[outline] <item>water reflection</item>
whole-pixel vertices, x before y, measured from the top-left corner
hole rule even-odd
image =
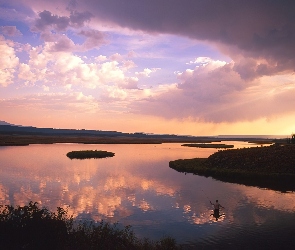
[[[139,236],[157,239],[165,235],[170,235],[180,242],[188,242],[209,245],[226,238],[232,243],[237,234],[245,235],[260,232],[276,232],[274,225],[282,226],[283,221],[286,229],[290,223],[290,217],[294,216],[293,211],[295,204],[294,193],[284,193],[236,184],[226,183],[195,175],[179,173],[169,168],[169,161],[183,158],[206,157],[216,151],[215,149],[203,149],[183,147],[178,144],[148,145],[94,145],[59,144],[55,145],[32,145],[24,147],[0,147],[0,204],[25,205],[31,200],[36,201],[54,211],[57,206],[70,206],[69,211],[79,219],[89,219],[96,220],[107,219],[112,222],[118,222],[124,225],[132,225],[134,230]],[[65,156],[68,151],[84,149],[105,150],[116,153],[114,157],[105,159],[70,160]],[[225,209],[220,211],[220,215],[216,220],[209,200],[215,201],[220,200]],[[244,147],[249,145],[238,142],[238,147]]]

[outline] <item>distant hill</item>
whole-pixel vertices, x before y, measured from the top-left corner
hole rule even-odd
[[[14,125],[4,122],[0,124],[0,134],[13,135],[31,135],[54,136],[81,136],[116,137],[140,138],[167,139],[188,139],[192,140],[197,138],[198,139],[209,139],[214,137],[202,137],[188,136],[169,134],[148,134],[140,132],[141,133],[127,133],[115,131],[90,130],[80,129],[82,130],[72,129],[63,129],[45,128],[29,127]]]
[[[13,124],[7,123],[9,122],[1,121],[0,119],[0,125],[9,125],[13,126]]]
[[[192,136],[186,135],[164,134],[153,134],[140,132],[134,133],[127,133],[115,131],[90,130],[80,129],[81,130],[73,129],[64,129],[44,128],[40,128],[28,126],[15,125],[4,121],[0,121],[0,134],[13,135],[34,135],[57,136],[87,136],[110,137],[120,137],[137,138],[170,139],[174,140],[175,139],[194,140],[198,139],[199,140],[211,141],[211,142],[215,141],[238,140],[240,141],[268,139],[279,139],[286,138],[289,136],[267,135],[229,135],[207,136]]]

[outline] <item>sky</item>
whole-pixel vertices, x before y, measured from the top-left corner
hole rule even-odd
[[[43,127],[107,130],[164,134],[199,135],[232,135],[236,134],[255,135],[289,135],[295,131],[295,1],[289,0],[91,0],[0,0],[0,120],[19,125]]]

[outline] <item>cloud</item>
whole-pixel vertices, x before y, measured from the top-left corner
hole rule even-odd
[[[36,76],[32,71],[31,73],[30,67],[29,65],[22,63],[20,63],[19,68],[18,78],[26,81],[26,83],[30,83],[29,82],[33,83],[37,80]]]
[[[156,95],[152,95],[131,105],[131,110],[135,111],[142,114],[154,115],[168,119],[181,119],[185,120],[189,119],[201,122],[213,122],[217,123],[226,122],[252,121],[263,118],[270,119],[277,116],[294,113],[293,109],[295,102],[292,98],[295,93],[294,76],[293,83],[285,85],[277,85],[278,80],[270,84],[270,78],[263,78],[258,81],[251,81],[243,79],[238,72],[235,71],[235,64],[218,61],[206,60],[206,64],[202,64],[194,69],[178,73],[179,82],[176,88],[167,89]]]
[[[118,61],[118,62],[122,60],[123,58],[123,56],[118,53],[116,53],[114,54],[109,57],[110,59],[110,60],[114,61]]]
[[[84,52],[92,49],[97,48],[107,43],[105,40],[103,33],[100,32],[95,30],[82,30],[77,34],[86,37],[86,40],[81,44],[75,44],[74,41],[64,34],[57,34],[50,32],[43,32],[41,33],[41,37],[46,43],[50,48],[49,50],[52,52]]]
[[[93,16],[90,12],[87,11],[83,12],[72,11],[70,15],[70,23],[72,27],[79,28],[84,26],[85,22],[89,22]]]
[[[205,65],[211,62],[212,62],[211,58],[207,57],[200,57],[196,58],[194,61],[190,61],[189,63],[185,63],[188,65],[195,64],[201,65]]]
[[[141,72],[135,72],[136,75],[140,77],[150,77],[150,75],[152,72],[156,72],[156,71],[160,70],[160,68],[156,68],[148,69],[150,68],[146,68]]]
[[[67,87],[68,90],[74,87],[83,87],[92,89],[101,88],[108,88],[108,86],[118,89],[117,91],[125,91],[122,89],[137,89],[138,77],[127,76],[127,70],[136,66],[133,61],[124,61],[120,63],[116,61],[108,61],[107,57],[100,55],[97,60],[99,59],[104,61],[92,62],[89,63],[85,61],[85,58],[72,54],[69,48],[67,52],[65,52],[65,48],[58,49],[59,43],[45,43],[45,46],[32,47],[28,52],[29,58],[28,63],[20,63],[17,73],[18,75],[18,81],[22,81],[26,84],[36,85],[41,84],[50,87]],[[113,94],[109,94],[113,96],[118,96]],[[70,46],[75,46],[70,44]],[[114,91],[113,89],[110,93]]]
[[[71,5],[56,0],[46,1],[27,0],[27,4],[38,13],[32,30],[40,34],[44,44],[29,48],[29,60],[21,64],[13,60],[14,64],[9,68],[5,67],[5,83],[0,83],[4,86],[11,83],[16,75],[23,82],[52,88],[56,86],[68,87],[69,92],[78,87],[97,89],[97,95],[108,100],[122,100],[130,111],[172,119],[189,119],[208,122],[225,122],[246,121],[263,118],[269,119],[280,114],[292,113],[294,91],[293,84],[295,80],[292,76],[295,66],[295,19],[294,15],[295,5],[294,1],[216,0],[207,1],[199,0],[178,1],[174,0],[148,0],[123,2],[116,0],[97,0],[71,1]],[[185,62],[182,54],[176,69],[174,62],[163,67],[161,78],[166,84],[155,82],[151,75],[162,67],[164,51],[176,48],[180,44],[170,39],[178,39],[177,36],[188,37],[185,41],[187,48],[187,43],[203,42],[209,44],[232,60],[227,62],[212,59],[202,52],[203,57],[191,58],[201,52],[197,50]],[[100,48],[109,42],[105,38],[112,39],[110,46],[99,51],[90,51],[87,60],[79,53],[74,56],[73,52],[84,52]],[[281,77],[289,75],[291,84],[287,86]],[[139,90],[137,85],[154,87]],[[8,52],[16,58],[14,47]],[[152,62],[146,58],[159,59],[156,63]],[[101,27],[105,32],[99,31],[96,27]],[[173,80],[173,71],[178,72]],[[115,50],[123,44],[122,50]],[[134,57],[134,62],[126,59]],[[274,83],[270,76],[278,80]],[[14,71],[19,67],[19,72]],[[167,36],[161,34],[172,34]]]
[[[47,29],[53,29],[59,31],[64,31],[71,27],[75,28],[79,28],[83,27],[85,23],[90,21],[93,16],[90,12],[86,11],[84,12],[72,11],[69,16],[59,16],[54,14],[47,10],[44,10],[38,13],[38,19],[35,20],[35,24],[33,28],[34,31],[43,31]]]
[[[73,41],[66,36],[64,35],[59,35],[54,37],[56,37],[56,40],[53,42],[49,42],[48,44],[50,48],[49,49],[50,52],[68,52],[75,51],[79,50]]]
[[[63,111],[69,111],[73,113],[92,113],[98,111],[98,103],[91,95],[87,96],[78,91],[73,93],[56,93],[36,94],[25,96],[21,98],[13,98],[4,100],[0,100],[1,106],[6,107],[24,108],[33,110],[38,109],[38,110]]]
[[[122,67],[124,70],[127,70],[137,67],[137,66],[134,62],[130,60],[125,60],[127,61],[123,61],[122,64],[123,64]]]
[[[45,10],[39,13],[39,18],[36,20],[35,25],[33,30],[43,31],[50,28],[54,29],[58,31],[65,31],[68,27],[70,24],[70,18],[65,16],[60,16],[54,15],[49,11]]]
[[[102,32],[95,30],[89,29],[87,30],[83,30],[79,32],[78,31],[78,35],[82,35],[82,36],[86,37],[86,41],[80,46],[82,51],[84,50],[85,51],[95,48],[99,47],[102,45],[107,43],[104,35]]]
[[[107,60],[107,57],[102,55],[100,55],[96,57],[95,60],[95,61],[99,62],[102,62]]]
[[[86,0],[68,4],[57,0],[45,1],[31,0],[24,2],[40,11],[35,27],[40,31],[49,27],[62,31],[69,27],[82,27],[87,23],[108,27],[119,27],[137,31],[141,31],[152,34],[170,34],[183,36],[213,44],[230,57],[236,62],[236,71],[241,73],[242,79],[253,79],[265,75],[272,75],[288,71],[293,71],[295,64],[295,19],[294,15],[295,7],[295,2],[290,0],[274,1],[263,0],[259,1],[253,0],[213,0],[209,1],[197,0],[180,1],[176,0],[143,0],[139,2],[134,0],[126,2],[115,0]],[[240,58],[250,59],[247,63]],[[67,16],[60,16],[67,11]]]
[[[8,85],[13,83],[14,75],[14,74],[19,63],[19,58],[16,56],[14,48],[12,47],[13,43],[10,41],[5,39],[4,37],[0,35],[0,55],[1,53],[0,62],[0,84],[4,87],[8,86]]]
[[[152,33],[164,33],[184,36],[203,41],[209,41],[214,43],[234,59],[239,55],[256,60],[259,59],[264,59],[266,63],[247,64],[243,67],[251,67],[243,72],[243,78],[251,78],[266,75],[275,74],[286,70],[293,71],[295,64],[295,51],[294,47],[295,41],[295,19],[294,15],[295,7],[295,2],[287,0],[278,1],[234,0],[228,0],[222,1],[214,0],[210,1],[194,0],[185,1],[169,0],[156,0],[131,1],[125,2],[114,0],[88,0],[79,3],[79,6],[85,10],[91,11],[93,15],[93,19],[111,23],[134,30],[140,30]],[[246,75],[248,70],[250,75]],[[255,70],[251,70],[254,66]]]
[[[1,26],[0,29],[0,33],[1,31],[3,35],[10,36],[20,36],[23,34],[15,27],[17,26]]]
[[[97,48],[104,44],[108,43],[107,42],[103,33],[97,30],[89,28],[85,28],[85,23],[90,21],[92,17],[91,13],[87,11],[84,12],[72,11],[69,16],[59,16],[54,14],[47,10],[44,10],[38,14],[38,17],[35,21],[32,31],[41,33],[41,38],[46,42],[51,42],[51,52],[66,51],[73,51],[82,52]],[[76,35],[84,37],[85,41],[81,44],[75,44],[65,33],[61,34],[61,32],[65,32],[71,29]]]

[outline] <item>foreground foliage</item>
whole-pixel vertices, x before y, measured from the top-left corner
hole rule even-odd
[[[179,249],[176,244],[175,240],[169,237],[163,239],[158,241],[153,241],[146,239],[141,240],[136,237],[129,225],[123,229],[119,229],[116,224],[112,225],[102,221],[98,224],[90,223],[79,223],[74,221],[72,216],[69,216],[67,210],[58,207],[56,212],[51,212],[46,208],[39,208],[37,203],[30,202],[28,205],[22,207],[20,206],[15,207],[7,205],[0,207],[0,244],[2,249],[93,249]]]
[[[68,153],[67,152],[67,157],[69,157],[71,159],[83,159],[98,158],[102,158],[113,157],[115,154],[111,152],[105,151],[98,150],[100,151],[94,150],[86,150],[82,151],[72,151]]]

